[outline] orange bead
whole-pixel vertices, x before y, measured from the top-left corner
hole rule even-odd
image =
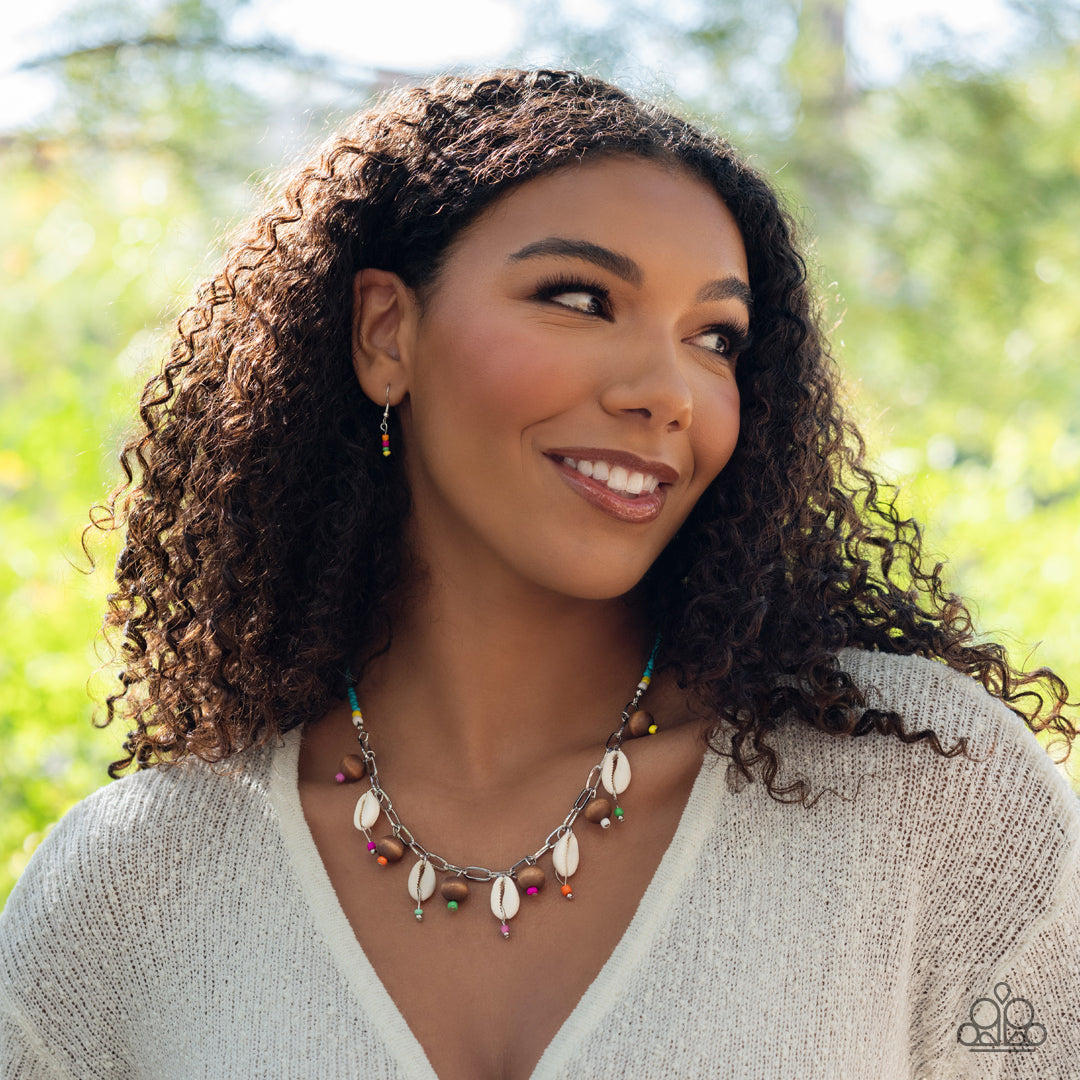
[[[388,860],[385,856],[379,855],[376,860],[379,865],[384,866],[388,865]]]
[[[561,893],[566,897],[572,896],[572,888],[569,884],[565,884],[561,886]]]

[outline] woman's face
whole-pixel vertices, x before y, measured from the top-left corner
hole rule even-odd
[[[421,316],[417,314],[401,358],[407,396],[399,408],[412,501],[411,544],[425,564],[451,569],[472,587],[483,587],[476,575],[500,585],[526,584],[570,596],[594,599],[619,597],[638,583],[733,453],[740,425],[735,360],[749,325],[749,285],[744,246],[735,220],[712,189],[689,173],[634,157],[612,157],[563,168],[525,183],[490,207],[454,241]]]

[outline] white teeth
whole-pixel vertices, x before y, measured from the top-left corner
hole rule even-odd
[[[625,491],[627,487],[627,482],[629,478],[629,472],[626,468],[618,465],[611,467],[607,484],[610,490]]]
[[[609,464],[602,460],[593,462],[586,460],[577,461],[565,456],[562,461],[571,468],[575,468],[581,475],[605,483],[610,490],[631,495],[637,495],[643,493],[651,494],[659,488],[660,480],[655,476],[638,471],[633,472],[622,466]]]

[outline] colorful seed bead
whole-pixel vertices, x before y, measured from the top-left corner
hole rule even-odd
[[[459,907],[458,902],[454,900],[452,900],[447,903],[447,907],[449,911],[457,911]]]
[[[386,457],[390,456],[389,441],[389,436],[387,433],[383,433],[381,437],[382,445],[382,455]]]
[[[622,820],[624,816],[624,810],[620,807],[616,807],[614,813],[617,820]]]
[[[572,887],[568,884],[564,884],[561,888],[562,895],[568,899],[572,899],[573,897]]]
[[[385,856],[379,855],[381,856],[377,856],[377,862],[380,866],[384,866],[388,865],[388,860]]]
[[[502,923],[500,926],[500,932],[504,939],[508,939],[510,931],[508,923]]]
[[[536,886],[532,886],[526,889],[526,895],[533,896],[537,895],[539,890]]]
[[[657,733],[658,729],[658,725],[654,723],[648,727],[648,731],[649,735]]]
[[[414,912],[415,918],[416,916],[417,921],[422,921],[423,917],[423,912],[421,908],[417,908]]]
[[[341,772],[336,773],[334,778],[336,782],[340,784],[345,782],[346,776]]]
[[[374,854],[376,850],[376,844],[373,840],[367,843],[367,849],[370,853]]]

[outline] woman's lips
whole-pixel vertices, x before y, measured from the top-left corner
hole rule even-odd
[[[575,467],[578,460],[612,462],[612,457],[596,455],[590,458],[585,451],[578,451],[582,456],[577,459],[561,452],[552,452],[547,455],[566,482],[588,502],[617,519],[632,523],[646,523],[655,519],[662,510],[670,481],[664,481],[656,474],[670,475],[677,479],[677,473],[667,467],[653,465],[626,455],[619,455],[620,459],[628,460],[633,464],[640,462],[642,468],[634,470],[660,481],[653,491],[642,490],[639,494],[611,490],[606,481],[584,475]],[[576,464],[568,464],[567,457]]]

